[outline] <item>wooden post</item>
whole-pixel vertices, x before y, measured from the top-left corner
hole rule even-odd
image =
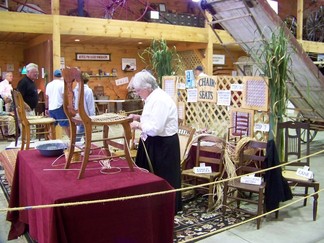
[[[213,57],[213,40],[214,34],[210,26],[206,23],[205,29],[206,28],[207,28],[208,40],[207,46],[205,50],[203,61],[205,68],[205,73],[209,75],[213,75],[213,61],[212,63]],[[210,21],[212,19],[211,15],[207,13],[207,16]]]
[[[303,33],[303,14],[304,4],[304,0],[297,0],[297,29],[296,38],[298,41],[302,41]]]
[[[52,70],[49,70],[50,73],[53,73],[53,69],[54,70],[60,67],[61,51],[61,47],[60,28],[60,20],[59,11],[60,7],[59,0],[52,0],[52,4],[53,24],[52,42],[53,46],[53,65]]]

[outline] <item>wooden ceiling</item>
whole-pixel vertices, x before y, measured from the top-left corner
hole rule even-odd
[[[131,46],[146,47],[151,44],[152,39],[134,38],[107,37],[97,36],[61,35],[61,44],[81,44],[104,45],[114,45],[127,46],[127,45]],[[30,33],[6,32],[0,32],[0,38],[1,42],[12,42],[28,46],[30,44],[35,40],[40,39],[52,39],[51,35]],[[168,45],[174,45],[181,49],[196,48],[206,48],[206,44],[202,43],[191,43],[175,41],[168,41]]]
[[[138,45],[139,42],[142,42],[142,45],[148,45],[152,41],[150,40],[146,40],[130,38],[124,38],[104,37],[84,36],[66,35],[62,35],[61,38],[61,43],[66,44],[76,44],[74,43],[93,44],[126,45]],[[1,42],[14,42],[18,43],[27,44],[31,41],[42,36],[46,36],[47,35],[43,35],[31,33],[6,32],[5,32],[0,32],[0,38]],[[78,42],[74,41],[77,39],[81,40]],[[50,36],[47,37],[51,38]]]

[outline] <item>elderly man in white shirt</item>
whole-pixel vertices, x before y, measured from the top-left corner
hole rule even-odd
[[[130,124],[132,129],[140,129],[142,132],[136,159],[136,164],[141,167],[148,169],[153,173],[163,178],[167,181],[175,188],[181,188],[180,157],[180,150],[178,134],[178,116],[176,104],[166,92],[159,88],[155,78],[147,71],[143,70],[135,75],[132,81],[131,86],[135,91],[145,102],[142,115],[133,114],[129,116],[135,120]],[[181,194],[177,192],[176,199],[176,212],[182,210],[181,199]]]
[[[64,130],[66,134],[69,138],[70,134],[69,125],[69,122],[63,108],[64,94],[64,81],[62,77],[62,72],[58,69],[54,71],[54,78],[51,82],[47,84],[46,88],[45,105],[45,114],[55,119],[56,120],[55,125],[59,124]]]
[[[5,110],[6,112],[10,112],[11,110],[12,99],[12,95],[11,93],[13,89],[11,83],[13,79],[13,73],[11,72],[7,72],[5,76],[5,79],[1,82],[0,83],[0,94],[5,103]]]

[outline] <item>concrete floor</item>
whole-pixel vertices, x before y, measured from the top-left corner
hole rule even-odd
[[[202,243],[222,242],[241,243],[251,242],[256,243],[262,242],[267,243],[281,243],[299,242],[303,243],[324,242],[324,232],[323,228],[324,222],[324,208],[321,206],[324,205],[324,194],[321,192],[319,199],[317,221],[312,221],[312,197],[309,201],[307,206],[303,207],[301,201],[280,211],[278,219],[275,219],[274,215],[269,215],[262,219],[261,227],[258,231],[256,228],[256,222],[252,221],[232,229],[215,235],[199,241]],[[315,175],[315,177],[323,186],[324,184],[324,154],[319,154],[311,159],[311,168]],[[6,217],[6,213],[0,211],[0,243],[7,242],[7,237],[10,225],[5,219]],[[324,132],[319,132],[313,142],[311,142],[311,153],[313,153],[324,149]],[[0,192],[0,208],[6,208],[8,204],[1,189]],[[21,236],[21,238],[9,242],[16,243],[20,243],[27,242],[25,238]],[[9,143],[1,141],[0,144],[0,151],[4,149]]]

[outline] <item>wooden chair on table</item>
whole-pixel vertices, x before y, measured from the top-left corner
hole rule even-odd
[[[34,135],[44,135],[46,140],[56,138],[55,127],[55,120],[52,118],[32,116],[26,116],[24,101],[22,96],[20,92],[13,90],[13,99],[15,103],[16,110],[21,124],[22,129],[21,134],[21,150],[28,149],[30,148],[31,135],[34,130]]]
[[[233,209],[250,214],[253,216],[258,216],[262,214],[264,210],[264,196],[266,183],[262,181],[261,185],[248,184],[240,182],[240,179],[236,179],[224,182],[223,197],[223,204],[222,208],[224,214],[229,205],[236,202],[236,208]],[[256,176],[261,176],[262,178],[264,173],[258,175],[258,171],[264,168],[264,164],[266,152],[267,144],[266,142],[260,142],[252,140],[246,144],[240,152],[239,157],[239,162],[237,172],[238,175],[242,175],[250,173],[256,173]],[[247,208],[241,208],[241,202],[249,203],[256,205],[256,210],[251,210]],[[259,229],[261,222],[261,218],[257,218],[257,229]]]
[[[81,78],[81,72],[76,68],[67,68],[63,70],[64,84],[64,110],[68,118],[70,126],[70,145],[65,167],[66,169],[69,168],[76,146],[76,126],[83,124],[85,131],[85,143],[84,148],[79,148],[83,151],[82,162],[78,177],[79,180],[83,177],[88,161],[96,161],[118,157],[118,155],[113,156],[109,149],[109,145],[123,150],[129,167],[133,171],[133,163],[130,153],[131,129],[129,123],[133,120],[126,117],[111,113],[88,117],[84,107],[84,84]],[[108,138],[109,126],[118,124],[122,126],[124,134],[118,137]],[[96,146],[92,147],[92,142],[98,142],[102,140],[105,154],[101,156],[90,156],[90,152],[101,148]],[[96,139],[92,139],[92,129],[96,126],[103,126],[103,134],[102,138]],[[77,82],[79,86],[78,101],[78,109],[74,108],[73,83]],[[121,138],[125,142],[122,144],[118,143]]]
[[[284,155],[282,162],[287,162],[301,158],[310,154],[310,127],[309,123],[306,123],[289,121],[288,122],[278,123],[277,142],[276,141],[279,155],[282,150]],[[318,191],[320,186],[318,182],[313,179],[309,179],[298,176],[296,174],[297,169],[305,166],[310,167],[310,157],[305,158],[305,159],[292,163],[285,167],[285,170],[283,170],[282,174],[292,188],[299,187],[304,188],[304,192],[295,192],[292,190],[294,196],[302,196],[304,197],[308,195],[308,188],[313,188],[315,193]],[[315,222],[317,214],[318,198],[317,193],[313,195],[313,219]],[[279,134],[283,134],[283,143],[281,146],[279,142],[281,138]],[[303,205],[306,206],[307,204],[307,198],[305,198]],[[306,138],[306,143],[302,144]]]
[[[188,169],[182,170],[182,182],[184,186],[197,185],[203,183],[209,182],[213,182],[221,178],[223,174],[224,170],[223,161],[223,157],[225,146],[225,141],[222,139],[210,134],[204,134],[197,136],[197,148],[195,162],[195,167],[199,167],[201,163],[205,163],[205,166],[212,166],[212,173],[195,173],[192,168]],[[214,185],[210,185],[206,188],[202,188],[208,190],[208,208],[210,211],[213,207],[214,197]]]

